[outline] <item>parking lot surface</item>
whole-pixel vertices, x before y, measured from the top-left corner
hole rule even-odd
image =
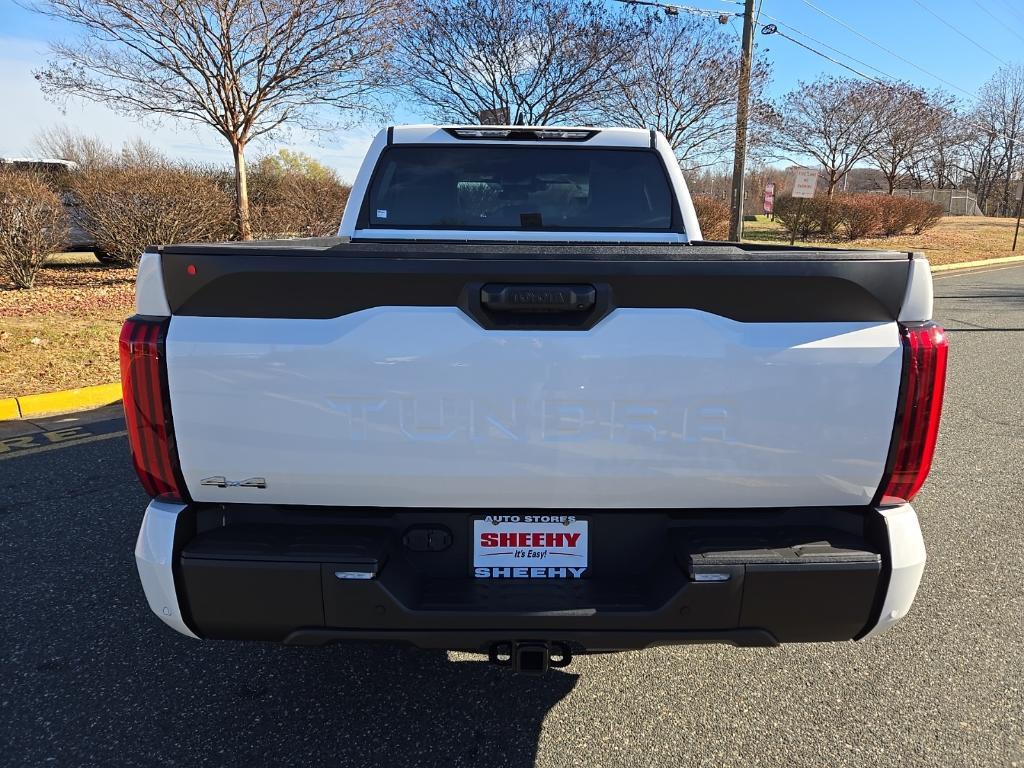
[[[148,612],[131,554],[146,498],[132,472],[118,408],[50,420],[0,424],[0,627],[0,766],[322,766],[1024,766],[1024,265],[936,276],[936,318],[950,329],[951,353],[943,427],[932,477],[916,502],[930,554],[924,580],[911,614],[891,632],[869,642],[760,649],[689,647],[585,658],[543,678],[514,677],[474,656],[366,646],[307,649],[256,643],[196,642],[177,635]]]

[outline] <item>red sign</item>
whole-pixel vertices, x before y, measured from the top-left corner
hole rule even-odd
[[[764,200],[763,205],[765,214],[769,215],[773,213],[774,206],[775,186],[774,182],[769,182],[765,184],[764,193]]]

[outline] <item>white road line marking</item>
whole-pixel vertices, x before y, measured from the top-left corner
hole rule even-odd
[[[127,435],[127,430],[121,431],[89,436],[74,440],[70,440],[21,450],[16,450],[6,453],[0,454],[0,461],[7,460],[29,455],[85,444]]]
[[[933,281],[978,274],[1024,267],[1024,264],[1013,264],[1013,265],[985,268],[987,267],[981,267],[973,269],[965,269],[961,271],[954,271],[950,273],[941,274],[937,275],[933,275]]]

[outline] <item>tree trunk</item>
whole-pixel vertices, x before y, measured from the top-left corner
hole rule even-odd
[[[240,142],[232,142],[232,146],[235,168],[236,204],[236,219],[239,238],[243,240],[252,240],[247,182],[247,172],[244,154],[245,144]]]

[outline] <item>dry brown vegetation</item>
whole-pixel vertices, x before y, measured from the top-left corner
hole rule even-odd
[[[0,398],[114,382],[119,378],[117,344],[121,324],[133,311],[134,269],[99,265],[91,253],[53,255],[38,274],[35,287],[32,291],[17,290],[10,286],[0,284]]]
[[[317,176],[294,173],[280,173],[258,169],[250,175],[250,188],[252,208],[252,227],[256,238],[309,237],[333,235],[337,230],[348,197],[349,187],[341,183],[333,173]]]
[[[938,204],[910,197],[862,194],[852,195],[821,196],[809,199],[785,197],[776,201],[775,218],[791,237],[794,233],[802,239],[819,238],[826,241],[840,235],[849,241],[867,237],[891,237],[908,232],[919,234],[936,225],[943,215],[943,208]]]
[[[114,269],[98,264],[91,254],[64,254],[53,257],[39,273],[34,291],[23,291],[0,285],[0,398],[118,381],[117,342],[121,321],[133,312],[134,269]],[[1011,255],[1014,220],[979,217],[946,217],[934,228],[920,235],[910,234],[892,238],[867,238],[838,243],[845,247],[856,247],[924,251],[934,265]],[[786,236],[778,224],[759,217],[758,222],[746,222],[745,232],[749,241],[786,242]],[[797,241],[802,245],[837,246],[837,241]]]
[[[213,174],[187,166],[162,162],[144,165],[116,161],[85,170],[73,175],[71,185],[86,216],[84,225],[101,248],[118,261],[130,265],[136,265],[147,245],[156,244],[221,240],[229,238],[234,230],[231,198],[217,183]]]
[[[66,246],[68,235],[68,217],[59,197],[43,178],[31,173],[0,169],[0,279],[11,283],[17,288],[32,288],[39,271],[50,254]]]
[[[1024,231],[1022,231],[1016,254],[1011,251],[1015,221],[1007,218],[979,217],[944,217],[931,229],[920,234],[909,234],[888,238],[869,237],[846,241],[814,239],[797,239],[797,245],[833,247],[849,247],[924,252],[933,266],[1017,255],[1024,255]],[[752,242],[788,242],[788,237],[779,222],[759,216],[757,222],[745,222],[744,235],[746,240]]]
[[[694,195],[692,199],[704,240],[724,240],[728,237],[730,210],[728,203],[718,198],[706,195]]]

